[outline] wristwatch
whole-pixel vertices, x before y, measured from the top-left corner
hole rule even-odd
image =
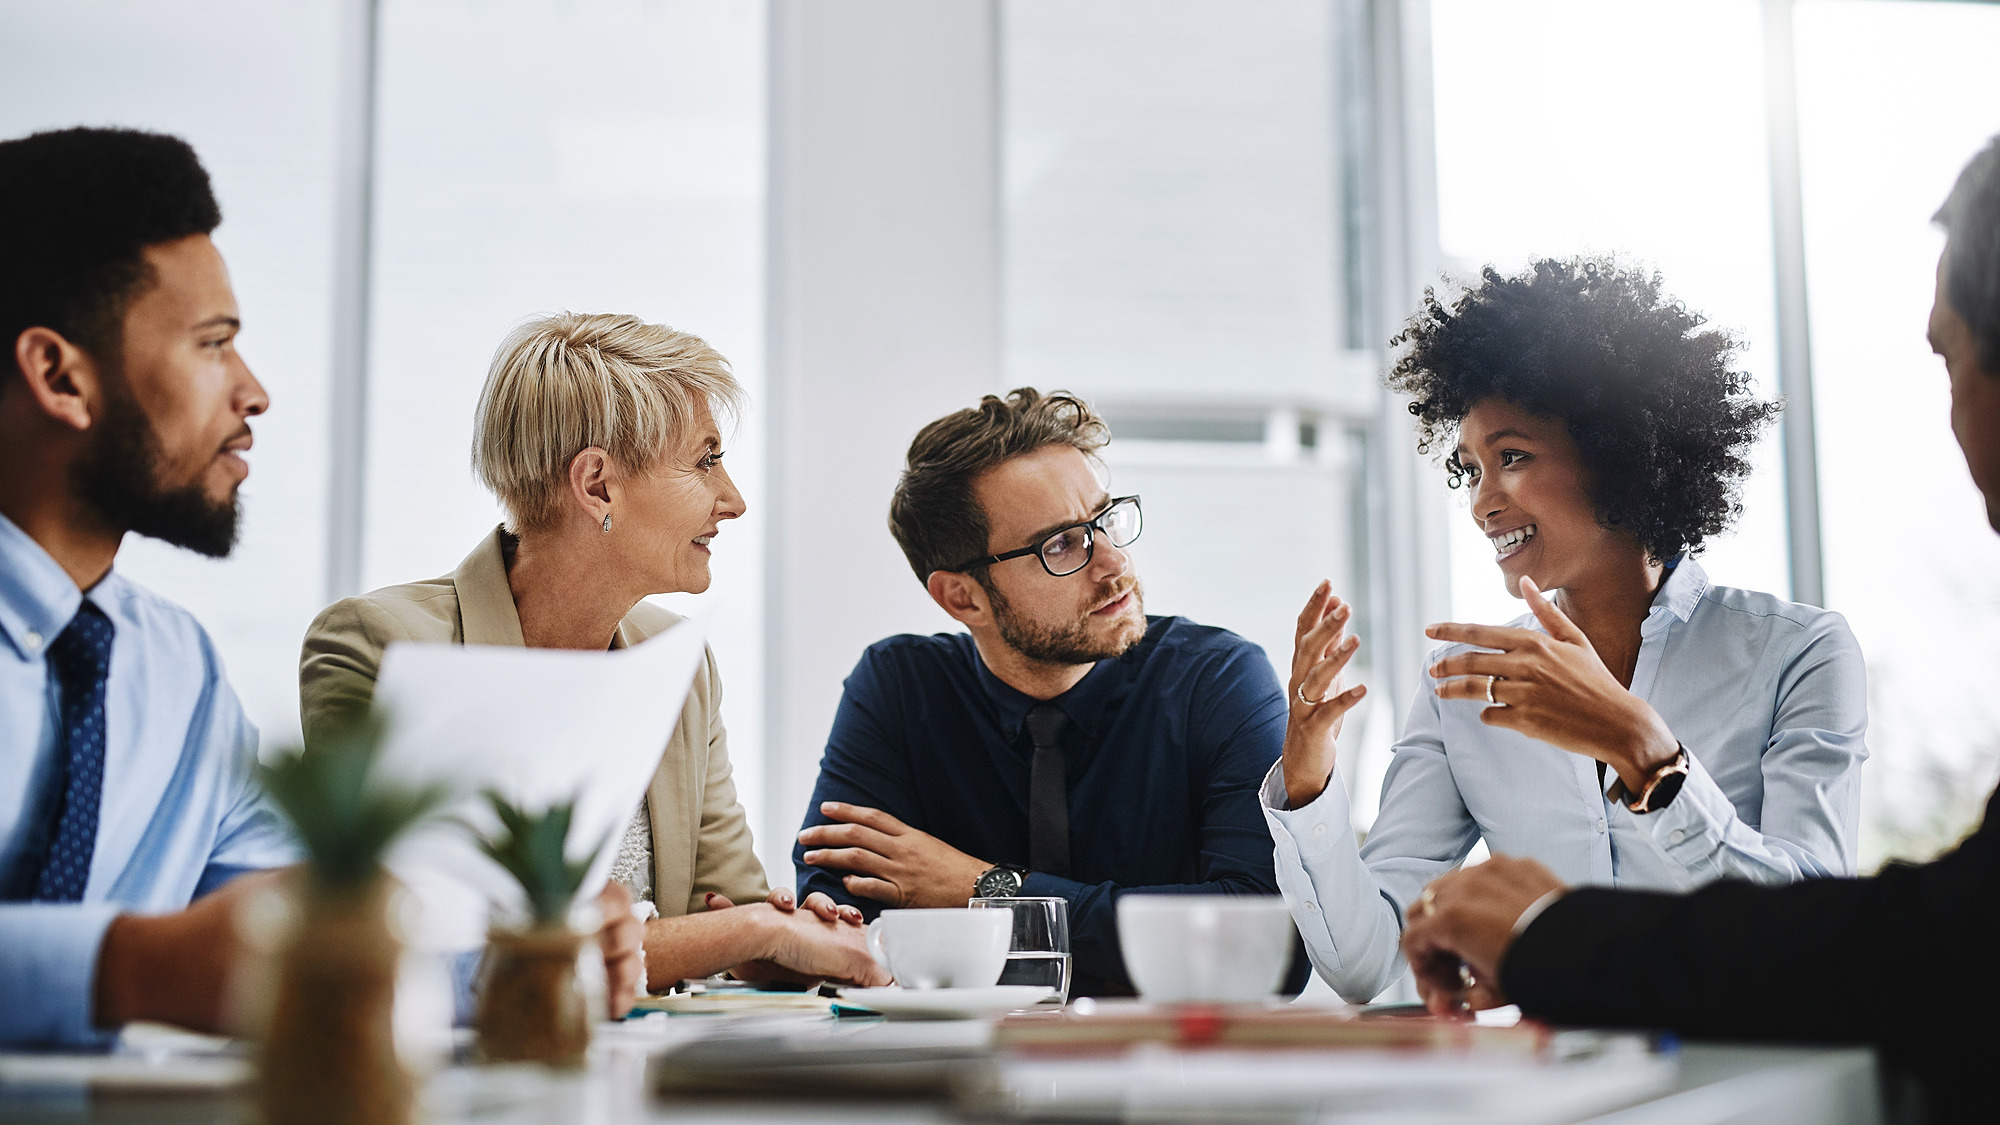
[[[1618,797],[1632,813],[1642,815],[1662,809],[1672,802],[1685,783],[1689,774],[1690,760],[1688,753],[1683,745],[1674,759],[1654,772],[1635,798],[1620,780]]]
[[[975,882],[974,897],[986,898],[1018,897],[1026,871],[1021,868],[1004,865],[996,865],[982,873]]]

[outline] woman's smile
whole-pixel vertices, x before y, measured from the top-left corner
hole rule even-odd
[[[1536,524],[1527,524],[1504,532],[1487,535],[1496,550],[1496,562],[1503,561],[1521,552],[1534,537],[1536,533]]]

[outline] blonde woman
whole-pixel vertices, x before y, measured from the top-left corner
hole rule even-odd
[[[710,584],[712,542],[725,523],[742,515],[746,504],[725,470],[719,419],[738,409],[743,395],[724,358],[697,336],[623,315],[566,313],[532,320],[505,339],[494,359],[475,416],[473,467],[505,507],[507,522],[482,538],[453,573],[340,601],[319,614],[304,641],[300,675],[302,721],[308,742],[368,707],[384,648],[397,640],[597,650],[635,645],[674,624],[677,615],[641,600],[651,594],[704,591]],[[816,894],[797,911],[790,890],[770,891],[734,788],[720,708],[721,684],[712,651],[698,673],[652,784],[621,843],[613,876],[661,915],[645,927],[644,943],[649,988],[727,970],[749,979],[827,979],[882,985],[888,978],[866,953],[859,912]]]

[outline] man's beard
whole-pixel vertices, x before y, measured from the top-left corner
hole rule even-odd
[[[73,485],[78,496],[114,530],[135,532],[215,558],[227,557],[236,543],[240,511],[234,491],[226,501],[215,501],[205,494],[199,480],[176,488],[164,488],[159,481],[162,454],[156,432],[119,373],[107,374],[103,410],[87,449],[73,469]]]
[[[1143,637],[1144,630],[1128,638],[1097,639],[1091,636],[1087,616],[1062,625],[1048,625],[1026,619],[1016,614],[1010,602],[996,587],[988,585],[986,590],[1002,640],[1022,656],[1041,663],[1064,665],[1081,665],[1121,656]],[[1143,612],[1143,592],[1137,578],[1127,580],[1134,608]],[[1120,586],[1115,582],[1101,590],[1092,603],[1100,605],[1116,596]]]

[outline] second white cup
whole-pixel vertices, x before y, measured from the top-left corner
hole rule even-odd
[[[1012,914],[1005,911],[944,908],[886,910],[867,927],[868,950],[904,988],[989,987],[998,982],[1011,942]]]
[[[1208,1003],[1255,1002],[1275,994],[1282,984],[1292,950],[1294,927],[1284,899],[1274,896],[1149,895],[1126,894],[1116,902],[1120,944],[1131,979],[1144,1000],[1171,1003],[1202,1002]]]

